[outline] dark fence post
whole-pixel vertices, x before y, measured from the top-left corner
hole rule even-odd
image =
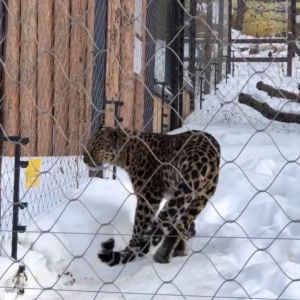
[[[292,45],[292,44],[295,40],[296,36],[296,0],[291,0],[290,11],[290,26],[287,39],[288,39],[288,43],[287,68],[287,76],[292,76],[292,68],[293,58],[295,55],[294,49]]]
[[[211,0],[207,0],[206,2],[207,6],[206,23],[206,32],[205,37],[204,56],[205,60],[204,67],[205,78],[204,87],[204,94],[209,94],[211,90],[211,70],[212,50],[212,27],[213,7],[213,3]]]
[[[295,40],[296,36],[296,0],[291,0],[291,18],[290,16],[291,27],[290,31],[291,31],[293,38],[292,36],[293,41]]]
[[[171,61],[170,70],[172,79],[170,84],[174,98],[171,104],[171,118],[170,123],[171,131],[181,126],[182,109],[182,105],[183,75],[183,65],[182,63],[184,59],[184,7],[184,0],[177,0],[169,2],[169,6],[168,17],[170,19],[170,23],[172,27],[172,35],[168,38],[167,45],[171,42],[170,47],[173,50],[170,50]]]
[[[227,73],[230,74],[231,70],[231,64],[230,66],[231,57],[231,53],[232,37],[231,33],[232,29],[232,0],[228,0],[228,44],[227,53],[227,57],[229,64],[227,66]]]
[[[190,111],[193,111],[195,107],[195,96],[196,68],[196,20],[195,20],[197,12],[197,9],[196,4],[197,6],[196,0],[190,0],[190,7],[189,12],[191,16],[191,18],[189,24],[189,54],[190,58],[189,63],[189,70],[193,88],[193,97],[191,97],[190,106]]]
[[[218,27],[218,52],[217,57],[219,68],[218,77],[217,75],[217,80],[218,84],[222,79],[223,69],[223,47],[224,25],[224,1],[219,1],[219,7],[218,18],[219,22]],[[227,77],[227,73],[225,71],[225,73]]]
[[[94,32],[94,45],[93,52],[94,56],[93,61],[92,89],[91,117],[91,122],[90,135],[93,135],[104,121],[105,99],[105,87],[106,79],[105,81],[106,71],[106,41],[107,19],[107,0],[97,0],[95,1],[95,5]],[[90,177],[96,177],[103,178],[103,171],[90,171],[89,174]]]
[[[153,109],[154,84],[155,71],[155,45],[156,47],[155,40],[152,38],[155,36],[156,16],[156,0],[147,0],[146,19],[146,39],[145,62],[145,83],[146,89],[145,87],[144,120],[144,131],[152,131]]]
[[[23,208],[27,207],[27,203],[21,203],[19,198],[20,198],[19,194],[20,188],[20,168],[27,168],[28,162],[21,161],[21,145],[25,145],[29,143],[29,138],[24,138],[17,136],[12,136],[8,137],[0,135],[0,142],[10,142],[15,144],[14,168],[14,176],[13,199],[13,203],[12,226],[12,248],[11,255],[13,259],[17,260],[18,232],[23,232],[26,230],[26,226],[19,225],[19,208],[24,209]]]
[[[16,143],[15,146],[14,170],[14,179],[13,200],[13,207],[12,228],[12,250],[11,255],[16,261],[17,259],[17,251],[18,237],[18,233],[19,231],[24,232],[25,227],[19,227],[19,210],[20,206],[19,197],[20,175],[20,170],[21,164],[20,160],[21,154],[21,145],[18,143]]]
[[[106,64],[106,41],[107,19],[107,0],[96,0],[95,3],[95,10],[94,33],[94,58],[93,73],[92,94],[91,117],[91,134],[95,133],[103,121],[103,114],[105,103],[105,86]]]

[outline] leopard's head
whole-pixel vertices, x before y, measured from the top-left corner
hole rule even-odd
[[[103,168],[103,164],[115,164],[117,155],[119,151],[118,147],[120,138],[122,133],[121,129],[119,129],[108,127],[101,127],[88,141],[83,154],[83,160],[85,164],[89,167],[93,169],[99,169]]]

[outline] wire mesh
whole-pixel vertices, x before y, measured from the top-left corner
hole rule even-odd
[[[1,86],[1,132],[5,137],[18,135],[29,138],[30,143],[22,148],[22,160],[29,161],[29,167],[20,169],[20,203],[27,203],[27,208],[19,210],[19,225],[27,225],[26,231],[18,234],[18,260],[10,258],[11,246],[14,179],[14,158],[13,143],[5,142],[1,145],[1,169],[0,192],[1,209],[0,266],[0,299],[16,299],[20,293],[24,299],[153,299],[157,300],[178,299],[299,299],[300,260],[299,251],[299,141],[299,30],[300,1],[210,0],[42,0],[1,0],[0,7],[3,54],[0,50],[2,71]],[[157,152],[138,132],[165,133],[175,128],[170,135],[193,130],[203,130],[212,134],[221,145],[221,166],[217,191],[196,219],[196,236],[188,240],[188,256],[175,257],[167,264],[158,264],[153,258],[156,248],[139,260],[111,268],[97,258],[102,242],[114,237],[117,251],[124,249],[130,242],[136,217],[141,201],[148,201],[144,189],[166,164],[161,158],[175,150],[166,144]],[[87,151],[87,139],[98,131],[99,126],[120,128],[127,139],[120,151],[131,141],[145,149],[134,158],[144,165],[145,186],[137,191],[128,174],[119,166],[103,171],[103,178],[96,178],[86,168],[81,155]],[[175,157],[182,155],[180,147],[167,166],[185,180],[175,163]],[[143,160],[149,152],[160,165],[154,170]],[[176,196],[164,195],[164,208]]]

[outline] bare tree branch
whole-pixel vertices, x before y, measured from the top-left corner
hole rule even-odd
[[[274,109],[267,104],[266,103],[262,103],[253,98],[249,95],[248,94],[240,93],[238,101],[239,103],[244,104],[252,108],[260,113],[261,115],[270,120],[274,120],[279,122],[290,123],[295,123],[300,124],[300,114],[292,113],[281,112]]]
[[[270,97],[274,97],[283,98],[287,100],[300,103],[300,95],[297,93],[290,92],[283,89],[277,89],[269,85],[262,82],[262,81],[258,81],[256,85],[257,89],[266,92]]]

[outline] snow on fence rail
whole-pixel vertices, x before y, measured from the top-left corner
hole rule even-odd
[[[299,232],[300,154],[299,125],[295,116],[299,113],[298,44],[299,29],[295,19],[299,9],[297,1],[163,0],[0,0],[1,69],[0,106],[0,172],[1,229],[0,244],[0,299],[70,299],[133,300],[230,299],[299,300],[300,280]],[[170,264],[159,264],[153,261],[152,252],[138,261],[110,268],[97,258],[101,243],[113,237],[116,249],[124,249],[131,239],[137,200],[127,173],[117,167],[101,173],[88,172],[81,158],[88,138],[100,125],[170,134],[192,130],[206,130],[216,137],[221,146],[221,169],[217,192],[196,220],[196,236],[188,241],[188,256],[173,258]],[[19,183],[16,176],[15,142],[2,141],[18,135],[29,139],[29,143],[20,147],[20,160],[30,164],[20,169]],[[17,224],[12,225],[15,213],[19,207]],[[14,199],[15,182],[20,190]],[[26,229],[15,234],[14,226]],[[12,251],[12,244],[17,241],[17,252]],[[256,28],[254,36],[244,34]],[[254,44],[245,43],[251,39]]]

